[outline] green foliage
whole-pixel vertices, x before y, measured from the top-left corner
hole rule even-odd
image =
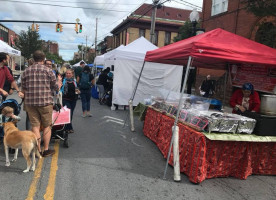
[[[265,22],[260,25],[258,30],[256,34],[255,40],[258,42],[268,46],[274,48],[276,47],[276,27],[271,23],[269,23]]]
[[[247,10],[255,15],[260,17],[271,16],[276,16],[276,1],[274,0],[244,0],[244,2],[247,6]]]
[[[54,60],[55,64],[60,64],[60,65],[64,63],[64,61],[61,56],[59,56],[56,54],[52,54],[48,52],[46,54],[46,58],[50,60]]]
[[[82,52],[82,48],[84,53],[85,52],[87,51],[88,52],[90,48],[88,47],[83,46],[85,45],[78,45],[78,48],[79,52]]]
[[[186,21],[183,26],[181,26],[178,32],[178,36],[174,37],[173,41],[176,42],[181,40],[186,39],[193,36],[193,26],[192,22],[188,21]],[[196,28],[199,28],[200,26],[200,25],[198,22]]]
[[[41,50],[42,48],[42,40],[41,42],[39,33],[31,30],[31,27],[28,27],[28,31],[21,31],[18,38],[15,40],[15,44],[17,48],[21,51],[22,56],[23,56],[28,59],[31,58],[33,53],[37,50]]]

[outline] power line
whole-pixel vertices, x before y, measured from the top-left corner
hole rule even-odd
[[[148,8],[149,8],[146,12],[137,18],[133,21],[132,21],[123,27],[123,28],[127,28],[134,23],[144,16],[150,11],[151,11],[153,7],[154,6],[150,4],[147,8]],[[110,34],[110,32],[105,34],[98,38],[102,38],[109,34]],[[146,8],[144,9],[142,10],[144,11]]]
[[[194,7],[196,7],[202,9],[202,7],[196,5],[189,2],[182,0],[178,0],[180,1],[190,5]],[[176,0],[174,0],[174,1],[175,1]]]
[[[195,7],[188,4],[186,4],[182,2],[176,1],[178,0],[172,0],[175,2],[179,4],[184,5],[190,8],[193,8],[194,10]],[[199,9],[197,6],[196,9]],[[200,10],[201,10],[201,9],[200,8]]]
[[[77,8],[92,10],[103,10],[101,9],[93,8],[81,7],[69,6],[59,5],[53,4],[39,3],[31,2],[23,1],[25,2],[21,1],[7,0],[0,0],[0,1],[4,1],[16,3],[23,3],[35,5],[44,5],[49,6],[60,7],[73,8]],[[128,12],[130,11],[116,10],[111,9],[107,9],[103,11],[118,12]]]
[[[48,1],[49,3],[53,2],[54,3],[78,3],[93,4],[98,5],[105,4],[109,4],[107,3],[96,3],[87,1],[85,2],[80,2],[72,1],[74,2],[70,1],[61,1],[57,0],[59,1]],[[140,5],[138,4],[134,4],[129,3],[125,4],[115,4],[118,5]],[[45,0],[44,0],[33,0],[35,1],[42,2],[40,1],[45,2]]]
[[[126,29],[127,28],[131,25],[136,22],[143,17],[150,11],[151,11],[154,6],[155,5],[150,4],[147,8],[150,8],[147,10],[147,11],[133,21],[132,21],[124,26],[122,29]],[[171,0],[166,0],[160,3],[161,5]],[[105,36],[109,34],[108,32],[107,34],[105,34],[98,38],[106,37]],[[144,9],[142,10],[144,11],[146,8]]]

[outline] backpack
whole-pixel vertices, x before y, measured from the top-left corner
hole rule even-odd
[[[89,79],[89,73],[86,73],[82,72],[82,74],[80,82],[80,89],[82,89],[86,90],[91,88],[91,83]]]

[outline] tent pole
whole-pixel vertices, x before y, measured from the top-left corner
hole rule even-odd
[[[224,88],[223,101],[223,105],[227,104],[226,103],[226,89],[227,81],[228,73],[228,69],[226,69],[224,83]]]
[[[170,143],[169,151],[168,152],[166,164],[164,174],[163,179],[166,179],[166,175],[168,166],[169,158],[170,160],[171,151],[173,140],[175,136],[174,136],[176,131],[176,127],[178,122],[180,112],[183,102],[183,95],[186,85],[188,77],[190,67],[192,58],[193,57],[189,56],[188,62],[186,70],[185,78],[183,84],[178,106],[177,113],[174,123],[172,135]]]
[[[130,116],[131,130],[133,133],[135,130],[134,126],[133,111],[133,100],[135,96],[138,86],[138,85],[140,81],[141,76],[145,65],[145,61],[144,60],[142,68],[140,73],[135,87],[131,98],[129,101],[129,112]]]

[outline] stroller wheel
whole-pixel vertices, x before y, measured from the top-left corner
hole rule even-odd
[[[69,148],[69,144],[68,139],[67,137],[64,141],[63,145],[65,148]]]

